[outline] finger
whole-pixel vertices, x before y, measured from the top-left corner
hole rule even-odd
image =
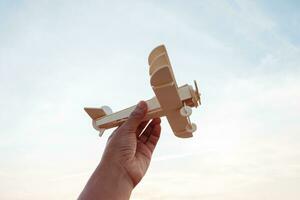
[[[136,134],[138,138],[145,129],[145,126],[146,128],[149,124],[149,121],[151,120],[146,120],[148,121],[143,121],[139,126],[137,129]]]
[[[117,133],[121,126],[118,126],[111,134],[108,138],[107,142],[108,141],[110,141],[116,133]]]
[[[155,148],[160,137],[161,129],[161,128],[160,124],[156,124],[153,128],[152,127],[151,134],[148,139],[145,143],[146,147],[147,146],[151,153],[153,152]]]
[[[151,159],[152,155],[153,152],[160,137],[161,127],[160,128],[160,123],[153,125],[153,127],[149,125],[150,134],[148,138],[146,136],[143,143],[140,139],[137,146],[137,156],[141,158],[144,158]],[[143,138],[145,136],[144,134]]]
[[[113,131],[109,137],[108,136],[107,142],[109,142],[112,138],[114,136],[114,132]]]
[[[130,115],[128,119],[123,125],[123,127],[127,129],[135,132],[138,127],[142,121],[145,116],[147,112],[147,105],[145,101],[140,101],[134,110]]]
[[[141,135],[139,139],[141,141],[144,143],[147,141],[152,133],[152,131],[153,127],[157,124],[160,124],[161,121],[160,118],[154,118],[147,127]]]

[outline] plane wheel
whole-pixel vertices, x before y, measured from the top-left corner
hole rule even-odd
[[[184,117],[189,117],[192,113],[192,108],[188,106],[185,106],[180,109],[180,114]]]
[[[195,123],[191,123],[187,128],[188,131],[192,133],[196,131],[197,129],[197,127]]]

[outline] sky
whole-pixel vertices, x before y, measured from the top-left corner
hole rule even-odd
[[[168,51],[178,85],[193,84],[193,80],[197,80],[202,96],[202,106],[194,110],[190,120],[199,126],[192,139],[175,138],[165,118],[162,123],[162,135],[147,174],[131,195],[133,200],[164,199],[203,199],[207,200],[230,199],[299,199],[300,171],[300,9],[300,1],[256,1],[236,0],[211,1],[207,0],[195,1],[110,1],[44,0],[10,1],[0,0],[0,175],[0,199],[76,199],[89,177],[99,162],[107,139],[112,130],[106,131],[100,139],[82,107],[109,105],[114,112],[154,96],[149,81],[147,58],[152,49],[164,43]]]

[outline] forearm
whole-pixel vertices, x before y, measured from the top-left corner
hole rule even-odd
[[[118,165],[104,162],[101,162],[92,175],[89,180],[84,189],[79,197],[79,200],[99,200],[103,199],[120,200],[129,200],[133,187],[132,181],[129,178],[125,171]]]

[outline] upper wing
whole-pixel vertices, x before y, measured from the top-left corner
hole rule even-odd
[[[161,107],[164,111],[170,125],[175,135],[179,137],[191,137],[192,135],[188,128],[190,124],[188,118],[181,115],[180,110],[183,106],[180,96],[178,92],[178,88],[173,72],[168,56],[167,52],[164,46],[162,45],[154,49],[149,56],[148,60],[150,67],[151,84],[154,91]]]
[[[163,80],[165,80],[165,82],[169,82],[173,81],[177,88],[177,85],[176,80],[172,69],[166,49],[164,45],[159,45],[161,46],[156,47],[150,54],[148,58],[148,63],[150,67],[149,71],[150,77],[151,75],[151,80],[154,73],[165,67],[167,68],[165,74],[161,74],[162,77],[160,78],[154,78],[152,79],[156,79],[161,82],[156,84],[163,84]]]

